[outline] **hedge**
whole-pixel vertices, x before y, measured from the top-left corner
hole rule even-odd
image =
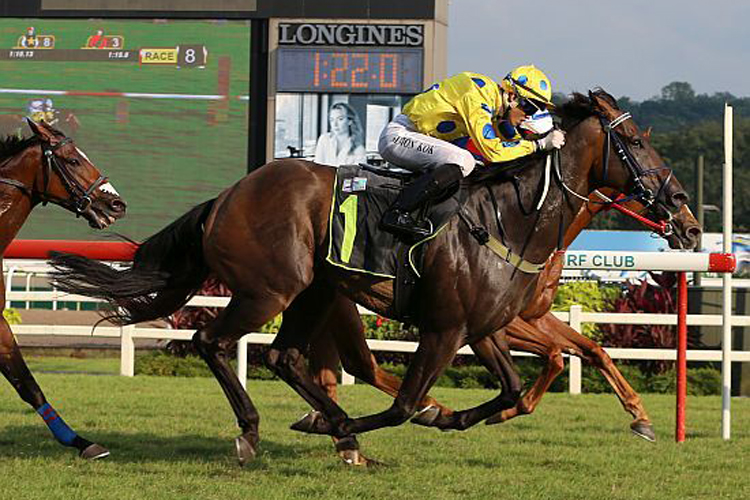
[[[208,377],[213,376],[205,363],[196,356],[177,357],[158,352],[140,355],[136,359],[136,373],[140,375],[194,377]],[[445,387],[498,389],[497,381],[484,367],[476,365],[451,366],[436,382],[437,386]],[[658,375],[645,375],[636,365],[624,365],[617,366],[635,391],[641,393],[675,393],[675,376],[674,369]],[[721,395],[721,373],[716,369],[709,366],[688,368],[688,394],[693,395]],[[601,374],[592,367],[584,366],[582,373],[582,391],[588,393],[613,393],[612,389]],[[517,360],[516,365],[526,388],[530,387],[536,379],[542,367],[538,360],[528,359]],[[253,379],[270,380],[276,378],[266,367],[249,365],[248,370],[248,377]],[[566,369],[553,383],[550,392],[567,392],[568,378]],[[402,378],[406,371],[406,366],[386,363],[381,367]],[[236,365],[233,359],[230,364]]]

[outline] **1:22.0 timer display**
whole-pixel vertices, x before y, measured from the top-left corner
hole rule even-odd
[[[422,50],[414,48],[397,48],[389,49],[363,48],[350,49],[340,48],[309,48],[279,48],[277,54],[277,90],[282,92],[286,91],[301,92],[385,93],[414,94],[422,91]]]

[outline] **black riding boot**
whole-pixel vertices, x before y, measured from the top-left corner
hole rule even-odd
[[[463,176],[461,168],[454,164],[445,164],[423,174],[405,186],[393,204],[384,214],[380,223],[380,228],[401,237],[419,239],[431,236],[432,230],[429,223],[415,221],[411,214],[429,200],[436,198],[449,189],[457,186]]]

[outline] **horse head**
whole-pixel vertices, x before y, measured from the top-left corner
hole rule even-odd
[[[594,117],[592,125],[598,132],[601,155],[591,171],[590,185],[596,187],[609,187],[626,195],[626,201],[653,220],[665,220],[670,230],[665,236],[671,248],[692,249],[698,244],[702,229],[687,205],[689,197],[669,167],[650,143],[650,131],[642,132],[628,113],[620,110],[614,98],[602,89],[589,92],[588,100]],[[580,100],[583,96],[579,95],[573,98]]]
[[[126,204],[112,185],[81,149],[76,146],[73,140],[43,122],[39,123],[26,120],[41,148],[41,155],[38,157],[36,171],[28,193],[34,202],[52,202],[86,219],[92,228],[103,229],[125,215]]]

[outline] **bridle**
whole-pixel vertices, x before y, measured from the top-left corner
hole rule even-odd
[[[610,206],[637,220],[663,236],[670,236],[674,230],[671,224],[674,215],[660,198],[666,186],[674,175],[672,169],[665,167],[645,169],[634,155],[621,135],[615,128],[633,117],[630,112],[624,112],[610,122],[602,114],[598,114],[601,127],[605,134],[602,159],[602,182],[607,181],[610,152],[613,146],[618,157],[629,172],[635,187],[629,195],[618,197],[615,201],[599,195],[604,201],[596,202],[574,191],[562,182],[563,188],[569,193],[589,203],[597,203]],[[656,204],[668,216],[667,220],[655,222],[619,204],[633,200],[638,201],[647,209]],[[655,193],[644,184],[643,178],[662,170],[668,170],[668,174]]]
[[[607,121],[603,116],[599,115],[600,122],[605,133],[605,139],[603,148],[603,167],[602,180],[606,181],[608,177],[608,167],[610,151],[612,144],[621,161],[629,171],[635,185],[633,192],[627,196],[628,200],[636,199],[646,207],[649,207],[659,200],[660,195],[673,176],[673,171],[667,167],[661,167],[650,169],[644,169],[639,162],[616,129],[619,125],[632,118],[630,112],[624,112],[612,121]],[[668,175],[659,187],[658,191],[654,194],[652,190],[646,187],[643,182],[643,177],[656,173],[661,170],[668,170]],[[666,212],[671,213],[663,206]]]
[[[101,175],[87,188],[80,183],[70,170],[69,163],[66,159],[58,156],[55,152],[63,146],[72,142],[71,138],[65,137],[55,144],[51,145],[43,141],[41,142],[42,158],[43,189],[39,195],[43,205],[53,202],[70,210],[80,216],[87,210],[93,201],[91,197],[92,193],[103,184],[107,182],[107,177]],[[50,178],[53,171],[57,174],[65,189],[69,195],[68,199],[52,197],[48,192]],[[34,195],[34,189],[15,179],[0,177],[0,182],[17,188],[31,199]]]

